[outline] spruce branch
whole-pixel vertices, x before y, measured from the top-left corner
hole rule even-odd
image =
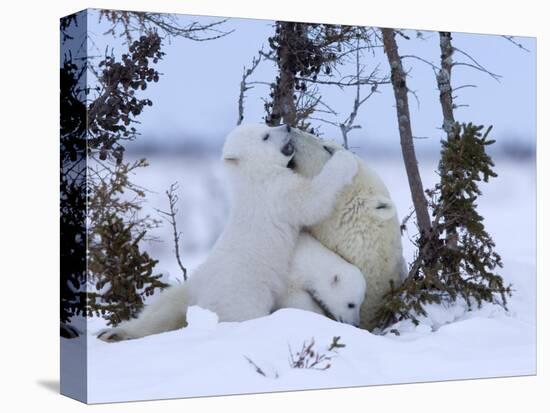
[[[334,337],[333,337],[331,345],[330,345],[328,350],[331,351],[336,350],[334,349],[342,348],[346,347],[346,345],[342,343],[339,342],[341,338],[340,336],[336,336]]]

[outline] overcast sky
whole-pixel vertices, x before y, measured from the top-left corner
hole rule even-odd
[[[184,39],[175,39],[162,45],[166,57],[156,66],[162,74],[160,81],[146,89],[146,95],[154,102],[140,116],[142,140],[154,139],[157,144],[206,139],[221,143],[224,137],[236,124],[239,87],[244,65],[248,66],[252,58],[263,45],[267,50],[267,39],[273,32],[273,21],[242,19],[230,19],[223,28],[235,31],[224,38],[207,42],[195,42]],[[456,111],[455,117],[459,120],[494,126],[494,136],[499,140],[515,140],[534,145],[536,134],[536,42],[534,38],[515,38],[531,52],[522,51],[501,36],[453,33],[453,45],[465,51],[490,70],[502,76],[499,83],[486,74],[464,67],[456,67],[453,71],[453,86],[476,84],[477,88],[461,89],[456,104],[469,104]],[[416,91],[420,104],[411,96],[410,101],[413,132],[415,136],[429,138],[416,141],[419,148],[436,147],[441,137],[441,112],[434,72],[428,64],[409,59],[404,62],[409,71],[409,89]],[[393,94],[390,85],[382,87],[361,109],[356,121],[364,128],[352,132],[350,136],[351,146],[363,150],[385,147],[396,148],[399,141]],[[439,59],[439,41],[437,32],[423,32],[424,40],[416,38],[416,32],[410,30],[411,41],[398,37],[397,41],[402,55],[416,55],[437,64]],[[323,89],[323,98],[341,115],[330,120],[341,121],[347,117],[353,103],[354,90],[342,91],[333,87]],[[260,85],[247,93],[245,122],[261,122],[264,115],[263,99],[269,95],[268,87]],[[93,13],[89,18],[89,27],[100,50],[107,43],[117,43],[109,36],[102,36],[105,27]],[[272,62],[266,61],[259,66],[251,80],[272,82],[276,73]],[[380,64],[381,71],[388,72],[388,66],[384,56],[379,50],[375,58],[366,56],[363,63],[370,67]],[[340,139],[340,133],[335,127],[323,124],[322,131],[326,137]],[[194,21],[210,22],[212,18],[181,15],[182,23]],[[455,53],[455,59],[467,60]],[[343,72],[354,70],[352,65]]]

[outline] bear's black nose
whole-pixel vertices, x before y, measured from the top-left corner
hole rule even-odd
[[[295,149],[291,141],[289,141],[282,147],[281,152],[282,154],[286,156],[290,156],[294,154]]]

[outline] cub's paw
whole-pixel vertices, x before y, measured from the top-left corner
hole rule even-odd
[[[97,338],[103,341],[111,343],[136,338],[121,327],[117,327],[115,328],[108,328],[101,330],[97,333]]]
[[[346,150],[340,150],[335,152],[329,162],[333,163],[332,164],[333,172],[340,183],[344,186],[350,184],[357,173],[358,169],[358,162],[355,156],[350,152]]]

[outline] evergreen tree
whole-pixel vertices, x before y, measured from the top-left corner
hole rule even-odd
[[[85,223],[86,213],[86,127],[85,78],[82,63],[76,63],[70,46],[63,46],[64,60],[60,70],[60,234],[60,306],[61,336],[71,338],[79,335],[79,329],[73,323],[73,317],[85,314],[86,250],[86,227]],[[77,18],[73,15],[62,19],[60,24],[64,42],[73,38],[65,31]]]
[[[88,264],[89,271],[97,275],[95,286],[98,292],[92,292],[88,294],[88,301],[89,315],[103,316],[108,321],[108,325],[115,325],[134,316],[143,306],[144,299],[154,293],[156,288],[162,289],[168,286],[160,280],[161,275],[154,275],[153,270],[158,261],[153,259],[145,252],[140,251],[139,243],[147,232],[142,230],[136,237],[133,233],[134,223],[125,222],[121,217],[109,212],[99,225],[95,226],[94,231],[97,242],[93,242],[89,247],[90,258]]]
[[[470,308],[472,298],[479,306],[483,302],[501,302],[505,307],[506,297],[510,292],[509,287],[504,287],[502,278],[494,271],[502,267],[501,257],[494,251],[495,243],[485,229],[482,216],[478,213],[476,201],[482,193],[478,186],[478,182],[488,182],[490,178],[498,176],[493,169],[494,165],[485,148],[496,141],[487,138],[492,128],[490,127],[482,134],[483,126],[476,126],[471,124],[455,125],[456,132],[447,140],[443,142],[442,157],[439,168],[441,182],[434,188],[438,197],[433,213],[435,217],[442,216],[442,223],[437,226],[440,238],[450,231],[456,239],[446,238],[445,254],[441,258],[442,272],[445,284],[450,286],[450,294],[456,291],[464,298]]]
[[[117,58],[113,55],[108,55],[98,64],[97,95],[89,104],[87,114],[88,148],[88,172],[87,176],[88,202],[88,281],[95,286],[95,291],[88,291],[86,308],[88,315],[100,315],[107,319],[110,326],[133,317],[143,307],[143,299],[154,292],[156,288],[162,289],[167,286],[159,280],[162,275],[153,275],[153,268],[157,262],[140,250],[139,243],[157,222],[146,217],[139,217],[140,203],[145,197],[144,191],[129,180],[131,172],[148,165],[144,159],[130,164],[124,158],[123,141],[136,139],[137,131],[133,124],[145,108],[153,104],[149,99],[137,97],[137,92],[146,89],[149,82],[158,82],[159,74],[152,66],[162,58],[160,37],[156,31],[150,30],[128,45],[128,51]]]
[[[163,39],[179,37],[195,41],[213,40],[230,34],[219,29],[225,20],[219,20],[204,24],[192,22],[184,26],[177,15],[109,10],[100,10],[97,15],[112,24],[106,34],[125,36],[127,49],[118,56],[107,48],[105,57],[99,63],[93,55],[73,56],[76,51],[86,50],[79,41],[72,51],[69,43],[80,23],[75,14],[61,20],[62,49],[65,61],[61,68],[61,308],[61,335],[68,337],[78,336],[78,330],[68,325],[74,315],[104,315],[112,326],[130,318],[141,308],[145,297],[167,286],[152,272],[157,262],[140,249],[139,243],[158,222],[139,215],[141,201],[145,199],[145,192],[130,181],[129,174],[134,170],[147,166],[145,159],[130,164],[124,157],[124,142],[137,138],[136,119],[152,101],[138,96],[150,83],[158,81],[160,75],[154,66],[165,55],[161,50]],[[85,45],[89,41],[85,23],[80,31]]]
[[[442,144],[441,158],[438,169],[440,181],[433,190],[426,191],[431,200],[430,205],[433,219],[432,228],[427,236],[418,238],[418,253],[410,269],[408,277],[398,289],[393,284],[384,305],[377,315],[378,324],[383,327],[402,319],[412,319],[416,324],[418,315],[426,315],[424,305],[432,303],[453,302],[462,297],[470,310],[475,305],[481,306],[483,302],[496,303],[506,308],[507,297],[511,294],[511,287],[505,284],[497,271],[502,265],[500,256],[494,251],[495,243],[485,229],[482,216],[477,212],[477,199],[482,194],[478,184],[498,175],[493,170],[494,164],[485,149],[495,141],[487,138],[491,128],[482,133],[483,127],[470,124],[460,125],[456,122],[454,131]]]
[[[142,159],[132,163],[123,162],[115,166],[104,176],[95,175],[96,179],[90,179],[89,186],[90,196],[88,200],[88,218],[90,225],[88,237],[88,279],[95,287],[95,291],[87,293],[87,314],[101,316],[108,320],[108,325],[115,325],[136,315],[143,306],[144,299],[158,290],[168,286],[160,280],[161,274],[152,274],[157,261],[141,250],[139,244],[149,230],[157,225],[158,221],[152,220],[148,216],[140,217],[141,201],[145,199],[145,192],[129,180],[129,175],[136,170],[147,166],[147,162]],[[131,192],[134,196],[130,197]]]

